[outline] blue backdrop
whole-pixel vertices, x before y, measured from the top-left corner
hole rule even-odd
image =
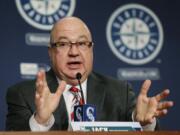
[[[93,35],[93,40],[95,44],[94,51],[94,69],[100,73],[112,76],[119,79],[128,79],[132,84],[137,95],[144,79],[150,78],[153,82],[149,94],[150,96],[157,93],[166,88],[171,89],[171,94],[168,99],[175,101],[175,106],[169,110],[169,112],[167,116],[160,119],[161,127],[167,130],[180,130],[179,118],[180,110],[180,97],[179,99],[180,91],[179,81],[180,57],[180,13],[180,1],[176,0],[171,1],[167,0],[143,0],[106,0],[102,1],[94,0],[62,0],[56,1],[52,0],[47,3],[44,1],[39,2],[35,0],[1,0],[0,9],[0,15],[1,19],[0,24],[0,43],[1,47],[0,52],[0,72],[1,76],[0,83],[0,130],[4,130],[7,107],[5,101],[6,92],[8,87],[24,79],[32,79],[36,73],[41,68],[49,69],[49,60],[47,52],[47,44],[49,37],[49,29],[54,21],[59,17],[69,15],[77,16],[84,20],[90,28]]]

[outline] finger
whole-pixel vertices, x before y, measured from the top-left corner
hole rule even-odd
[[[42,69],[39,71],[40,76],[39,77],[41,78],[39,78],[43,83],[44,86],[47,86],[46,75],[45,71]]]
[[[43,82],[41,81],[37,82],[36,83],[36,92],[40,94],[41,92],[42,94],[43,88]]]
[[[145,80],[141,88],[140,94],[145,95],[147,95],[147,93],[150,87],[151,83],[151,81],[149,80]]]
[[[57,96],[61,96],[63,92],[64,91],[66,86],[66,82],[65,81],[61,81],[59,85],[55,94]]]
[[[40,98],[39,92],[38,94],[36,91],[35,96],[35,103],[38,102],[38,101]]]
[[[168,110],[166,109],[164,109],[160,111],[156,111],[156,114],[155,112],[154,117],[160,117],[165,116],[168,112]]]
[[[45,92],[48,90],[48,87],[46,79],[45,71],[44,70],[40,70],[37,75],[36,87],[36,91],[42,96],[46,94],[47,93],[49,92]]]
[[[43,88],[43,82],[42,71],[40,71],[37,73],[36,84],[36,91],[40,93],[42,92]]]
[[[165,90],[159,94],[158,94],[155,96],[157,101],[159,101],[167,97],[170,93],[171,92],[167,89]]]
[[[40,95],[38,95],[40,94],[36,92],[35,96],[35,100],[36,108],[38,111],[41,107],[39,106],[42,106],[42,100]]]
[[[39,72],[38,70],[37,77],[37,82],[42,81],[43,81],[43,78],[44,70],[40,70]]]
[[[40,71],[42,75],[42,80],[45,85],[47,85],[46,76],[46,75],[45,71],[41,69]]]
[[[156,109],[160,110],[167,109],[173,106],[174,103],[171,101],[164,101],[166,102],[162,102],[158,104],[158,108]]]

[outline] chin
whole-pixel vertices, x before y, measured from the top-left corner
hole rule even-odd
[[[66,77],[73,80],[74,79],[76,79],[76,73],[77,75],[78,71],[72,71],[74,72],[71,71],[67,73],[65,73]]]
[[[83,74],[85,72],[79,69],[73,69],[75,70],[70,70],[69,73],[70,76],[72,76],[76,77],[76,74],[79,73]]]
[[[70,79],[66,80],[66,83],[71,85],[74,86],[78,85],[78,80],[76,79]]]

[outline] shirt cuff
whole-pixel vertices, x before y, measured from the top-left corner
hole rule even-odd
[[[153,122],[150,124],[148,124],[144,126],[142,126],[143,131],[155,131],[156,123],[156,118],[154,118]],[[134,114],[135,112],[133,110],[132,117],[133,123],[135,120],[134,116],[135,117],[134,115],[136,114]]]
[[[29,124],[31,131],[49,131],[49,130],[53,125],[55,121],[54,117],[52,114],[49,120],[44,124],[40,124],[35,120],[34,115],[34,113],[29,120]]]
[[[142,126],[144,132],[145,131],[155,131],[156,123],[156,118],[154,118],[153,122],[150,124],[148,124],[144,126]]]

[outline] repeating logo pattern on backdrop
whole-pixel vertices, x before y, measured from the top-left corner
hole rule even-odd
[[[50,30],[52,27],[53,23],[54,23],[61,18],[65,16],[70,16],[73,14],[75,7],[75,0],[15,0],[17,8],[21,15],[25,20],[26,22],[36,28],[43,30]]]
[[[135,65],[139,65],[147,63],[154,59],[158,54],[160,51],[162,47],[163,41],[163,31],[162,26],[158,18],[151,10],[146,7],[142,5],[136,4],[129,4],[121,7],[116,10],[113,13],[110,18],[107,25],[106,32],[107,40],[110,47],[113,53],[121,60],[127,63]]]

